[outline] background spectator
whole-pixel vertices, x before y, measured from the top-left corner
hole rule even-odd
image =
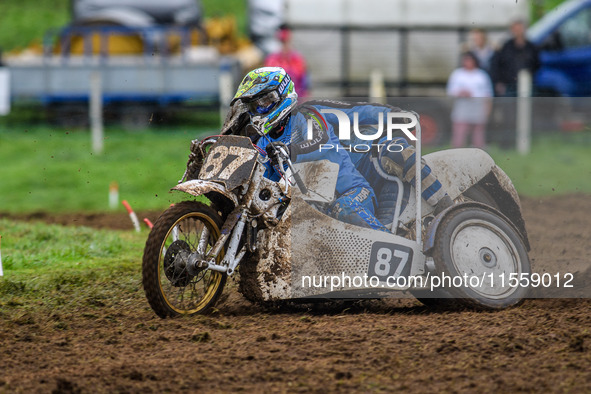
[[[510,28],[512,36],[502,47],[499,52],[494,55],[492,62],[491,73],[495,86],[496,96],[517,97],[517,77],[520,70],[527,69],[532,73],[532,77],[539,67],[539,60],[538,51],[534,44],[527,40],[525,35],[526,29],[525,21],[517,20],[512,23]]]
[[[462,55],[461,62],[461,67],[453,71],[448,81],[447,88],[447,94],[456,98],[451,114],[452,124],[452,148],[464,147],[468,133],[472,132],[472,146],[485,149],[486,141],[486,125],[491,108],[491,98],[493,94],[492,85],[488,74],[478,67],[478,60],[472,52],[467,52]]]
[[[273,53],[266,58],[264,64],[265,66],[282,67],[293,80],[297,94],[301,98],[306,97],[308,92],[308,78],[306,61],[302,55],[291,47],[291,30],[284,25],[278,31],[277,36],[281,44],[281,49],[277,52]]]
[[[277,39],[276,34],[277,30],[284,22],[285,5],[283,0],[248,0],[249,37],[254,44],[263,52],[263,58],[268,55],[279,50],[280,45]]]
[[[495,48],[488,42],[488,37],[486,32],[483,29],[477,28],[470,31],[470,40],[468,46],[468,50],[473,53],[476,57],[478,61],[480,68],[489,73],[491,69],[491,60],[495,52]]]

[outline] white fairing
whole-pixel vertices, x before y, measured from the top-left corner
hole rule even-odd
[[[495,168],[494,160],[483,150],[474,148],[463,148],[461,149],[454,149],[444,150],[428,154],[423,157],[423,161],[431,168],[432,172],[441,183],[443,188],[453,200],[479,181]],[[408,204],[400,216],[400,222],[407,223],[415,219],[415,210],[416,202],[414,196],[414,188],[412,188]],[[422,200],[422,214],[426,215],[433,211],[434,208]]]
[[[374,287],[352,287],[346,282],[345,277],[379,276],[379,290],[404,290],[409,287],[384,286],[384,280],[400,275],[405,277],[425,275],[425,257],[421,248],[416,242],[391,234],[359,227],[339,221],[321,213],[306,203],[333,199],[338,167],[327,161],[297,164],[296,169],[307,186],[313,192],[303,195],[294,187],[291,204],[278,225],[259,232],[254,259],[257,263],[254,285],[260,292],[259,299],[265,301],[305,297],[334,296],[340,292],[343,298],[348,291],[376,291]],[[477,149],[455,149],[426,155],[425,161],[432,169],[452,198],[455,198],[479,181],[495,168],[494,162],[484,151]],[[415,197],[412,191],[408,204],[401,217],[403,224],[415,219]],[[333,288],[332,282],[327,285],[317,286],[310,282],[311,278],[342,278],[342,282]],[[389,260],[388,265],[379,265],[385,253],[390,251],[392,256],[396,256],[398,260]],[[423,202],[423,214],[427,215],[434,209]]]
[[[257,240],[257,250],[254,258],[257,262],[256,288],[260,289],[262,301],[322,296],[332,292],[392,290],[406,290],[410,286],[407,281],[399,287],[396,282],[386,285],[387,278],[396,275],[398,269],[406,276],[424,275],[424,255],[416,242],[388,233],[359,227],[339,221],[321,213],[303,201],[303,196],[296,191],[296,195],[278,225],[261,231]],[[388,264],[387,272],[382,272],[377,286],[353,285],[344,278],[363,278],[368,276],[378,276],[370,270],[377,265],[378,255],[383,248],[393,251],[394,256],[403,256],[396,263]],[[319,285],[312,285],[312,278],[317,282],[328,277],[343,278],[342,283],[329,282]]]
[[[430,166],[432,172],[439,180],[444,188],[452,199],[457,197],[471,186],[475,184],[492,170],[495,165],[494,161],[484,150],[473,148],[465,148],[461,149],[452,149],[435,152],[424,156],[425,163]]]
[[[299,163],[293,165],[295,170],[300,176],[308,190],[308,194],[302,197],[307,201],[324,202],[332,202],[334,198],[338,176],[339,165],[326,160],[319,160],[319,161]]]

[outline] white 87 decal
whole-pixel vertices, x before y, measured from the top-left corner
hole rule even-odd
[[[384,281],[389,277],[409,276],[412,262],[412,249],[402,245],[393,244],[382,242],[375,242],[372,246],[368,271],[368,277],[375,276]]]
[[[241,166],[252,159],[255,156],[256,152],[251,149],[237,146],[231,146],[229,147],[220,145],[213,148],[209,153],[200,175],[200,178],[205,180],[215,178],[222,180],[226,180]]]

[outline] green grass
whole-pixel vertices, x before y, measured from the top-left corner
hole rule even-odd
[[[146,233],[98,230],[82,227],[69,227],[39,223],[24,223],[0,219],[0,228],[2,232],[2,259],[5,277],[0,277],[0,317],[5,313],[21,315],[31,309],[56,311],[62,307],[74,313],[78,310],[124,302],[128,298],[137,296],[141,287],[141,252],[145,241]]]
[[[532,23],[540,19],[543,15],[552,10],[557,6],[566,0],[535,0],[530,3],[530,14],[531,12]]]
[[[0,211],[14,212],[49,211],[57,212],[74,211],[107,211],[109,187],[112,182],[119,184],[120,198],[128,200],[135,210],[155,209],[162,210],[172,202],[179,201],[169,191],[182,176],[188,156],[190,141],[197,137],[216,133],[215,129],[201,129],[177,128],[173,130],[162,128],[137,132],[109,129],[105,131],[104,154],[98,155],[92,154],[89,131],[71,131],[43,126],[34,126],[26,128],[9,128],[0,126]]]
[[[109,184],[117,181],[120,191],[120,199],[127,199],[135,210],[163,210],[172,202],[176,202],[184,197],[179,193],[170,194],[169,190],[182,177],[188,155],[190,141],[194,138],[216,133],[216,129],[192,129],[187,127],[155,128],[140,132],[128,132],[116,129],[108,129],[105,133],[105,149],[102,155],[94,155],[91,151],[90,136],[88,131],[70,131],[45,126],[9,127],[0,125],[0,211],[15,212],[49,211],[54,212],[89,211],[109,211],[108,198]],[[535,196],[582,192],[591,194],[591,135],[588,131],[572,135],[553,134],[535,137],[530,156],[522,156],[514,151],[506,151],[492,148],[490,152],[497,164],[511,177],[520,195]]]
[[[50,29],[64,26],[70,21],[69,0],[2,0],[0,3],[0,48],[5,50],[22,49],[33,43],[41,44],[45,33]]]
[[[222,16],[233,15],[236,19],[238,34],[246,37],[248,33],[247,20],[247,1],[243,0],[225,0],[221,1],[217,0],[202,0],[201,2],[205,18],[212,17],[218,17]]]
[[[572,135],[556,133],[537,137],[533,139],[531,153],[527,155],[520,155],[515,150],[505,151],[494,148],[489,152],[495,161],[511,178],[517,190],[521,195],[532,196],[541,196],[574,193],[591,193],[591,137],[591,132],[587,130]]]

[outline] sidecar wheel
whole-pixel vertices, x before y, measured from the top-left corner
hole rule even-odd
[[[165,211],[155,223],[145,245],[142,268],[143,285],[148,302],[156,314],[162,318],[201,313],[205,313],[214,306],[221,294],[226,280],[226,274],[205,269],[196,273],[189,274],[185,267],[186,258],[196,251],[203,237],[204,255],[213,246],[220,235],[222,220],[215,210],[199,202],[186,201],[175,205]],[[218,264],[223,257],[223,250],[218,258]]]
[[[517,305],[526,297],[528,288],[515,280],[526,277],[529,281],[531,269],[526,247],[518,233],[502,217],[484,209],[471,207],[451,211],[441,222],[437,231],[433,252],[436,274],[447,292],[461,304],[479,309],[501,309]]]

